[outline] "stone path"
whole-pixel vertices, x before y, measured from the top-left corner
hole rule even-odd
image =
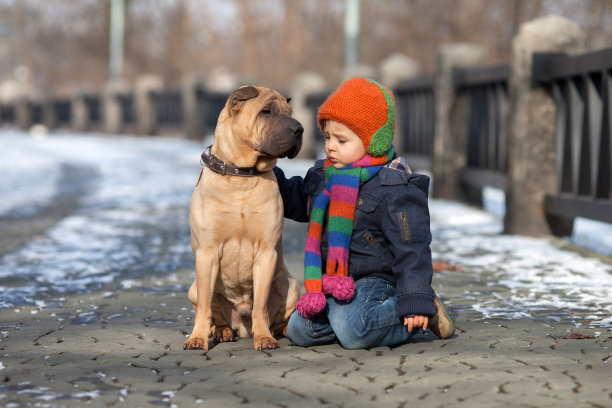
[[[254,352],[251,338],[217,345],[208,352],[183,350],[182,345],[191,328],[193,314],[185,296],[193,271],[180,270],[170,275],[137,281],[122,290],[94,293],[65,299],[63,306],[57,308],[23,307],[1,311],[0,372],[0,406],[10,407],[155,406],[182,407],[192,406],[331,407],[409,407],[416,403],[429,407],[484,406],[581,406],[604,407],[612,405],[612,332],[608,329],[578,328],[570,321],[553,322],[527,318],[511,320],[488,318],[469,308],[470,300],[464,293],[491,290],[469,270],[439,272],[435,277],[439,293],[458,314],[456,335],[448,340],[440,340],[428,331],[402,347],[349,351],[335,345],[308,348],[292,347],[286,339],[281,339],[279,349],[262,352]],[[301,260],[298,255],[287,258],[291,271],[299,270]]]

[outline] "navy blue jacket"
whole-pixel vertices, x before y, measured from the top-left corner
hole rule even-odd
[[[433,316],[434,312],[433,303],[434,294],[431,284],[433,270],[430,247],[431,240],[429,211],[427,198],[429,183],[429,177],[383,166],[377,175],[362,185],[358,194],[349,257],[349,273],[355,281],[367,276],[376,276],[381,277],[395,284],[398,297],[398,318],[402,320],[405,315],[417,314]],[[285,217],[301,222],[308,222],[314,201],[325,187],[323,160],[318,160],[303,178],[298,176],[287,179],[281,169],[274,168],[283,202]],[[327,254],[327,233],[322,236],[321,252],[324,265]]]

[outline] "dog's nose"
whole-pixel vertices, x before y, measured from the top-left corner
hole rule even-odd
[[[299,136],[303,134],[303,130],[304,130],[301,124],[294,124],[290,129],[290,130],[295,136]]]

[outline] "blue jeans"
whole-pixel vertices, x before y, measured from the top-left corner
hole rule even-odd
[[[335,343],[339,342],[341,346],[347,349],[360,349],[384,346],[395,346],[406,342],[410,337],[418,332],[421,328],[415,328],[410,334],[397,315],[397,296],[394,284],[382,278],[374,277],[361,278],[356,283],[356,294],[350,302],[339,301],[328,295],[327,300],[327,305],[321,314],[312,319],[307,319],[301,316],[297,311],[292,314],[288,323],[287,336],[293,344],[304,347]]]

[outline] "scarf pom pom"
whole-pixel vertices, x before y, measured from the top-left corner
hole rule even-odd
[[[350,301],[354,295],[356,286],[354,281],[351,277],[347,276],[328,275],[324,274],[322,278],[323,293],[331,294],[335,299],[343,301]]]
[[[296,308],[302,317],[309,319],[314,317],[322,312],[326,305],[326,300],[325,295],[321,292],[308,292],[299,299],[296,304]]]

